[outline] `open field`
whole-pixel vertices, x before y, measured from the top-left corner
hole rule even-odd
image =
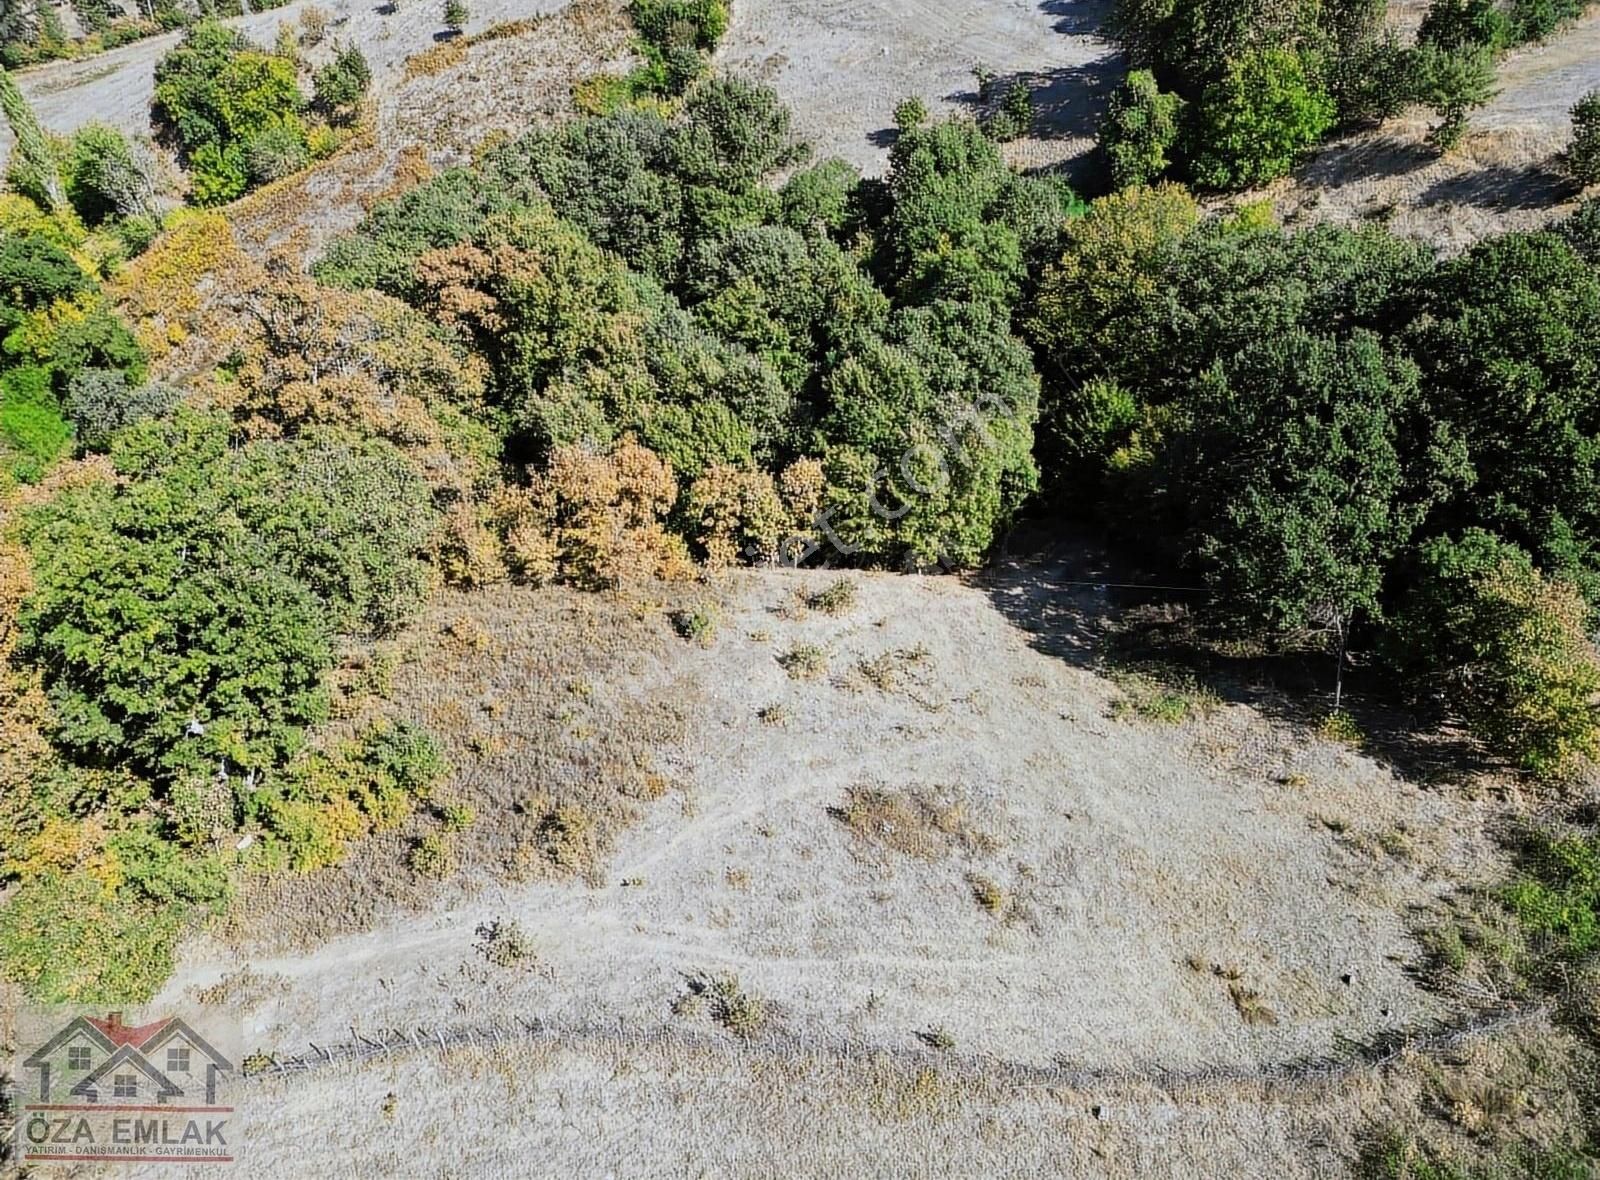
[[[1483,824],[1489,812],[1419,788],[1343,745],[1264,719],[1254,709],[1200,703],[1203,712],[1174,726],[1125,708],[1126,689],[1085,668],[1061,636],[1091,637],[1099,597],[1056,581],[1061,571],[1018,563],[979,585],[945,579],[851,575],[854,593],[822,598],[834,574],[741,574],[719,589],[715,640],[707,647],[671,635],[662,614],[672,604],[647,597],[631,606],[595,604],[562,591],[509,591],[439,604],[418,635],[430,662],[397,676],[396,703],[453,735],[455,773],[442,796],[477,809],[477,825],[462,838],[466,886],[405,879],[404,834],[377,842],[349,865],[246,900],[229,927],[189,948],[166,994],[225,998],[245,1013],[247,1043],[279,1053],[348,1040],[352,1029],[413,1029],[539,1017],[563,1029],[660,1028],[696,1047],[638,1067],[638,1082],[616,1078],[615,1050],[582,1040],[530,1050],[538,1063],[507,1066],[533,1094],[581,1091],[604,1128],[578,1138],[545,1123],[548,1102],[525,1107],[542,1130],[519,1123],[486,1162],[514,1141],[551,1154],[551,1175],[647,1150],[632,1089],[661,1070],[684,1096],[674,1117],[713,1124],[776,1067],[727,1046],[740,1043],[714,983],[734,976],[748,1001],[750,1045],[847,1039],[859,1053],[888,1055],[888,1099],[939,1105],[940,1085],[905,1072],[932,1045],[958,1056],[1145,1078],[1222,1070],[1231,1077],[1337,1053],[1345,1038],[1367,1042],[1434,1025],[1456,1014],[1407,971],[1419,952],[1404,925],[1461,879],[1492,870]],[[951,1088],[950,1113],[916,1132],[942,1140],[973,1129],[1058,1112],[1061,1129],[1037,1141],[1089,1151],[1108,1136],[1130,1136],[1113,1158],[1148,1161],[1155,1142],[1199,1141],[1242,1119],[1251,1088],[1185,1101],[1140,1088],[1115,1088],[1110,1109],[1147,1111],[1114,1133],[1078,1109],[1090,1096],[1070,1098],[980,1080]],[[804,1124],[799,1088],[766,1095],[781,1110],[738,1149],[751,1175],[778,1160]],[[1294,1097],[1256,1129],[1252,1150],[1298,1159],[1301,1129],[1328,1113]],[[606,833],[570,862],[551,855],[539,817],[575,802]],[[512,967],[485,958],[483,926],[509,920],[528,936],[533,957]],[[357,1094],[381,1093],[435,1067],[424,1062],[364,1068]],[[284,1082],[286,1102],[333,1103],[331,1073]],[[431,1083],[432,1100],[487,1120],[473,1085]],[[292,1174],[291,1146],[276,1118],[261,1174]],[[587,668],[568,667],[575,628],[616,640],[590,643]],[[820,1059],[807,1067],[832,1075],[887,1067]],[[978,1166],[983,1137],[950,1158]],[[360,1156],[380,1175],[386,1150]]]
[[[921,96],[934,111],[972,110],[977,98],[973,67],[981,65],[995,72],[999,93],[1018,80],[1031,87],[1040,116],[1039,134],[1013,146],[1014,159],[1024,166],[1051,166],[1078,156],[1092,146],[1093,125],[1101,91],[1121,74],[1113,47],[1096,35],[1110,6],[1102,0],[981,0],[975,4],[939,0],[876,0],[852,4],[841,0],[750,0],[734,4],[732,25],[717,60],[729,72],[767,80],[795,110],[798,130],[824,154],[837,154],[873,175],[883,170],[895,103],[909,95]]]

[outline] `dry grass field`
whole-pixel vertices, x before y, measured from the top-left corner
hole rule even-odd
[[[436,820],[370,842],[349,865],[245,896],[231,922],[189,946],[166,995],[226,1001],[243,1013],[248,1044],[281,1055],[351,1040],[352,1031],[500,1026],[537,1018],[547,1031],[490,1053],[432,1051],[257,1083],[247,1101],[266,1105],[248,1174],[295,1176],[306,1136],[335,1142],[352,1175],[838,1174],[863,1175],[1217,1175],[1269,1159],[1275,1176],[1338,1174],[1370,1123],[1391,1121],[1442,1075],[1420,1057],[1315,1081],[1272,1076],[1463,1017],[1410,973],[1420,954],[1407,923],[1462,882],[1494,873],[1489,806],[1418,786],[1347,745],[1200,693],[1156,701],[1143,681],[1107,678],[1087,666],[1102,602],[1053,567],[1017,562],[978,583],[884,575],[742,573],[717,586],[595,597],[563,591],[506,591],[441,600],[413,633],[395,676],[394,704],[445,734],[454,771],[436,802],[471,805],[476,821],[449,839],[461,874],[440,884],[408,867],[408,850]],[[1510,1054],[1539,1086],[1560,1086],[1525,1062],[1549,1029],[1497,1043],[1470,1040],[1451,1059],[1470,1076],[1475,1053]],[[674,631],[675,611],[714,620],[696,642]],[[828,1144],[797,1173],[782,1162],[809,1142]]]

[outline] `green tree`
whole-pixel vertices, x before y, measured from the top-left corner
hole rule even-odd
[[[1230,63],[1221,77],[1206,88],[1199,100],[1187,150],[1189,174],[1202,187],[1224,190],[1243,188],[1267,182],[1288,173],[1301,154],[1333,126],[1336,115],[1335,104],[1324,88],[1309,74],[1300,56],[1284,49],[1267,49],[1248,53]]]
[[[10,74],[0,67],[0,109],[11,129],[15,143],[6,178],[12,187],[48,210],[58,209],[65,204],[65,194],[53,152],[41,126]]]
[[[1489,239],[1436,271],[1423,288],[1415,322],[1405,335],[1406,346],[1423,367],[1433,411],[1464,438],[1477,479],[1471,494],[1443,508],[1438,526],[1456,532],[1472,526],[1484,527],[1527,550],[1541,569],[1579,583],[1594,601],[1600,601],[1600,415],[1600,276],[1562,238],[1550,233],[1518,234]]]
[[[1116,189],[1151,183],[1165,173],[1172,161],[1172,152],[1177,142],[1184,103],[1178,95],[1162,93],[1153,74],[1146,70],[1133,70],[1114,92],[1099,130],[1099,147],[1105,158],[1112,186]]]
[[[1586,186],[1600,183],[1600,90],[1592,90],[1579,99],[1572,110],[1573,139],[1566,152],[1565,163],[1569,174],[1581,185]]]
[[[1418,97],[1440,116],[1440,121],[1430,133],[1429,140],[1443,151],[1448,151],[1458,145],[1465,133],[1469,112],[1489,102],[1495,93],[1493,56],[1488,48],[1468,44],[1458,48],[1449,48],[1430,41],[1420,45],[1414,57],[1414,67]]]
[[[1561,773],[1577,757],[1600,753],[1600,660],[1587,636],[1589,609],[1571,584],[1543,578],[1524,550],[1490,533],[1469,529],[1457,540],[1440,536],[1421,548],[1412,591],[1394,618],[1390,633],[1401,667],[1408,673],[1414,696],[1436,695],[1494,749],[1532,773]]]
[[[339,49],[333,61],[317,71],[314,77],[314,104],[331,118],[343,116],[358,105],[367,92],[371,81],[370,67],[360,49],[353,44]]]
[[[470,18],[468,8],[464,0],[445,0],[444,9],[444,23],[446,28],[454,34],[458,35],[462,32]]]
[[[305,104],[297,84],[294,62],[254,48],[237,33],[208,20],[190,27],[182,42],[156,63],[154,116],[172,131],[194,176],[194,198],[198,204],[216,204],[239,195],[252,180],[248,146],[264,134],[272,152],[258,152],[258,165],[265,163],[269,154],[275,166],[257,174],[258,178],[283,166],[287,139],[297,139],[303,148],[305,133],[298,116]]]
[[[1478,49],[1498,51],[1511,41],[1511,32],[1506,14],[1493,0],[1432,0],[1419,27],[1417,38],[1418,46],[1425,49],[1430,46],[1442,51],[1458,51]]]
[[[1187,521],[1186,551],[1220,593],[1215,610],[1230,623],[1279,634],[1323,632],[1338,652],[1340,673],[1350,626],[1360,616],[1377,616],[1385,573],[1434,503],[1465,473],[1460,448],[1423,429],[1418,373],[1412,362],[1388,353],[1377,336],[1362,330],[1341,341],[1300,331],[1264,341],[1206,372],[1183,403],[1154,461],[1173,516]]]
[[[382,629],[417,600],[422,580],[416,557],[432,520],[419,476],[385,446],[312,439],[231,449],[227,420],[179,409],[173,417],[139,422],[113,437],[112,457],[121,479],[73,487],[28,517],[23,536],[34,558],[37,589],[23,617],[24,655],[45,669],[62,749],[87,761],[125,763],[165,780],[186,771],[270,769],[296,750],[302,730],[326,712],[322,680],[337,632]]]

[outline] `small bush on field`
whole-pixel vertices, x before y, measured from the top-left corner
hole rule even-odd
[[[421,837],[412,847],[408,857],[409,866],[420,876],[436,880],[446,879],[457,870],[458,856],[454,843],[447,837],[438,833],[428,833]]]
[[[1319,724],[1318,729],[1319,734],[1328,740],[1351,745],[1359,745],[1365,738],[1354,717],[1347,711],[1340,709],[1329,713]]]
[[[445,803],[440,808],[440,818],[445,830],[452,833],[464,831],[476,823],[477,815],[475,808],[464,802]]]
[[[1536,833],[1528,839],[1522,856],[1523,874],[1506,889],[1505,901],[1529,937],[1534,954],[1554,962],[1575,963],[1600,950],[1600,840],[1575,834]]]
[[[948,1052],[953,1050],[957,1043],[953,1034],[944,1025],[936,1025],[917,1034],[918,1039],[922,1041],[927,1046],[940,1052]]]
[[[534,840],[537,851],[547,862],[564,871],[581,874],[595,869],[602,847],[603,835],[596,819],[588,810],[575,803],[565,803],[550,808],[543,813],[534,830]]]
[[[712,976],[698,975],[687,980],[687,991],[675,1005],[675,1011],[684,1016],[698,1010],[705,1010],[713,1021],[740,1037],[751,1037],[760,1032],[769,1017],[766,1001],[745,991],[735,975]]]
[[[1218,697],[1191,677],[1164,675],[1160,678],[1143,672],[1122,673],[1115,678],[1122,695],[1112,702],[1112,717],[1131,717],[1166,724],[1177,724],[1212,713],[1221,704]]]
[[[835,616],[845,614],[853,609],[857,600],[857,587],[855,581],[849,578],[840,578],[823,589],[808,596],[806,600],[807,606],[828,615]]]
[[[860,677],[880,692],[893,693],[901,689],[914,674],[928,663],[930,654],[926,648],[919,645],[915,648],[890,650],[874,657],[859,661],[855,670]]]
[[[817,645],[807,643],[797,645],[778,657],[778,661],[792,680],[811,680],[819,678],[826,674],[829,660],[826,650]]]
[[[1008,900],[1005,890],[990,878],[979,874],[969,874],[967,878],[968,885],[974,899],[982,909],[989,913],[998,915],[1005,910]]]
[[[670,615],[673,628],[682,638],[690,640],[704,647],[711,647],[715,642],[718,621],[716,608],[710,605],[704,605],[693,608],[675,611]]]
[[[500,967],[516,967],[536,958],[536,950],[532,939],[516,920],[498,919],[477,927],[476,933],[478,937],[477,950],[491,963]]]

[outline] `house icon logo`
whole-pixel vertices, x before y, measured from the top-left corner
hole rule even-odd
[[[137,1023],[125,1022],[122,1012],[80,1013],[44,1026],[29,1039],[34,1046],[18,1063],[23,1098],[18,1138],[24,1162],[152,1162],[231,1163],[234,1157],[234,1108],[227,1100],[229,1086],[236,1075],[233,1046],[213,1030],[215,1014],[169,1015]]]

